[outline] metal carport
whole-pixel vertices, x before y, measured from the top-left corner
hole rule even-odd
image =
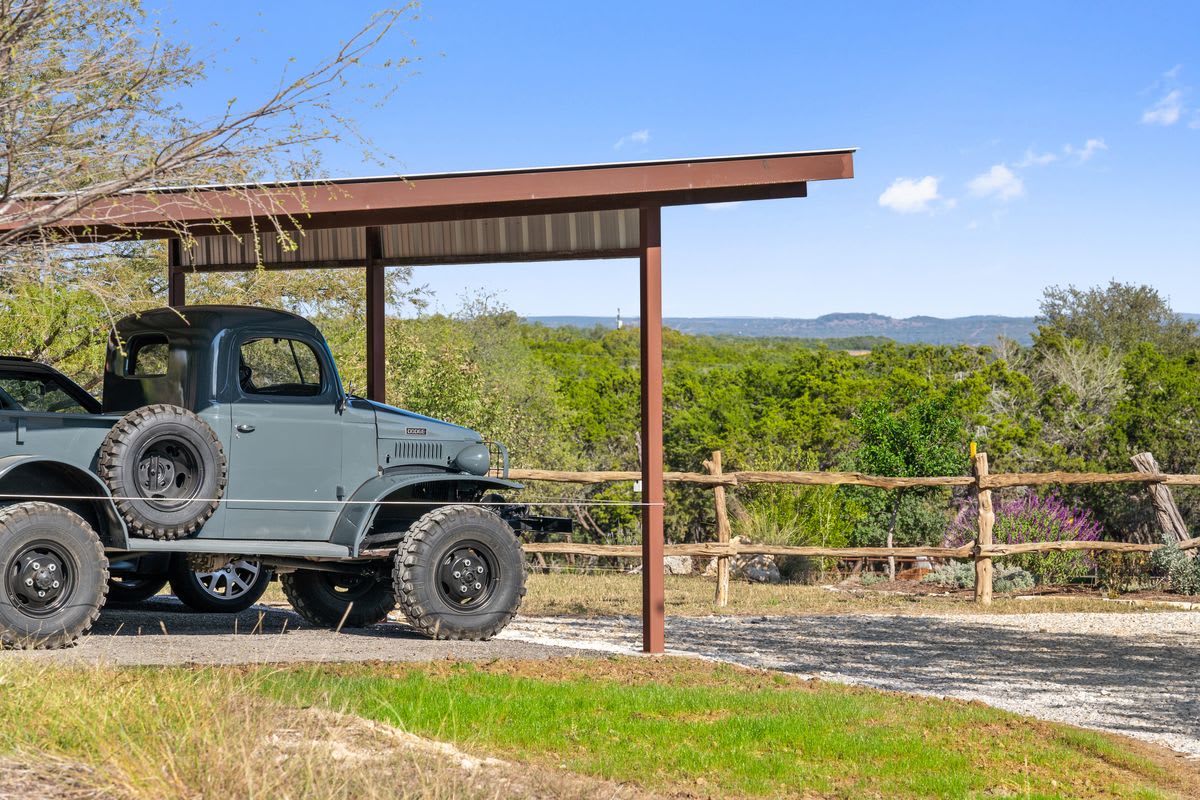
[[[50,232],[69,240],[110,241],[135,237],[168,239],[169,303],[177,307],[186,303],[186,277],[189,273],[256,269],[357,268],[365,269],[368,396],[384,401],[385,267],[393,266],[631,258],[640,259],[641,413],[643,452],[643,648],[656,654],[664,651],[662,555],[663,521],[661,209],[666,206],[805,197],[809,181],[853,178],[853,149],[769,154],[269,184],[174,187],[127,193],[87,208]]]

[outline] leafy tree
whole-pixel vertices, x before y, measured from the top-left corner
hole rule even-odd
[[[1150,286],[1110,281],[1107,287],[1078,288],[1053,286],[1046,289],[1040,304],[1038,342],[1047,337],[1074,340],[1124,353],[1144,342],[1154,343],[1161,351],[1172,353],[1191,349],[1196,346],[1197,324],[1184,320],[1170,308],[1169,302]]]
[[[311,177],[319,163],[318,146],[343,136],[358,136],[353,122],[333,109],[332,98],[356,90],[363,100],[387,95],[393,81],[351,83],[355,69],[370,65],[394,72],[408,62],[402,58],[373,58],[372,53],[407,11],[393,8],[373,16],[356,34],[310,69],[288,72],[284,64],[277,88],[266,97],[247,101],[232,99],[220,109],[196,109],[170,100],[202,82],[208,67],[185,42],[171,41],[158,26],[149,24],[139,0],[0,0],[0,223],[0,263],[12,269],[29,263],[20,255],[33,241],[51,249],[65,240],[57,225],[82,213],[104,214],[104,205],[122,191],[213,182],[256,183],[269,179]],[[173,196],[180,203],[202,204],[202,194],[180,193]],[[263,224],[269,228],[274,218],[271,208],[262,207]],[[108,217],[106,224],[121,225],[118,218]]]
[[[855,421],[859,442],[852,455],[853,464],[860,470],[875,475],[898,477],[922,477],[960,474],[966,465],[962,422],[953,414],[948,397],[922,398],[899,409],[885,401],[870,401],[861,407]],[[886,546],[893,547],[898,518],[908,496],[928,496],[940,491],[933,489],[892,489],[887,501]],[[894,578],[895,569],[894,558],[889,558],[889,575]]]

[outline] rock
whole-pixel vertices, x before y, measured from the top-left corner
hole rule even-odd
[[[781,582],[781,577],[779,569],[771,555],[755,555],[753,556],[740,556],[734,559],[731,569],[731,577],[738,578],[752,582],[777,584]]]
[[[686,575],[693,573],[693,559],[689,556],[666,556],[664,559],[664,574],[679,575]]]
[[[663,560],[664,564],[664,574],[677,575],[682,575],[691,574],[694,568],[692,556],[665,556]],[[642,574],[642,564],[639,562],[627,570],[627,574]]]

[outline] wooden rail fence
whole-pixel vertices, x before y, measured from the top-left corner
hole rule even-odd
[[[1163,474],[1158,472],[1096,473],[1045,472],[989,474],[987,453],[975,454],[973,475],[905,478],[868,475],[856,472],[721,471],[721,454],[718,450],[706,464],[709,473],[664,472],[665,481],[713,488],[718,541],[663,546],[665,555],[717,558],[716,602],[723,606],[728,602],[729,559],[741,555],[801,556],[839,558],[919,557],[973,559],[976,567],[975,600],[986,605],[992,602],[992,559],[1021,553],[1066,551],[1153,552],[1163,545],[1096,541],[1069,541],[997,544],[992,541],[994,514],[991,494],[993,489],[1073,484],[1143,483],[1152,486],[1200,486],[1200,475]],[[969,487],[978,499],[980,510],[977,540],[959,547],[819,547],[752,544],[731,541],[725,490],[742,485],[759,483],[822,486],[862,486],[893,490],[918,487]],[[641,472],[625,471],[576,472],[512,468],[509,475],[513,480],[585,484],[640,481]],[[531,553],[633,558],[641,558],[641,546],[568,543],[525,543],[524,550]],[[1200,536],[1180,540],[1180,549],[1200,549]]]

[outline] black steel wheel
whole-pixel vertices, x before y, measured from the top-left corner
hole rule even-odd
[[[185,554],[177,554],[173,557],[169,570],[169,580],[173,594],[192,610],[209,613],[236,613],[250,607],[259,600],[269,584],[272,576],[271,570],[257,560],[247,559],[233,560],[219,569],[211,571],[197,571],[191,568]]]
[[[113,493],[118,510],[134,533],[160,539],[173,539],[195,533],[215,512],[227,483],[227,461],[221,444],[212,428],[194,412],[172,405],[152,405],[132,411],[115,424],[100,448],[98,472]]]
[[[0,509],[0,567],[3,585],[0,595],[0,647],[55,649],[70,645],[91,627],[104,603],[108,585],[108,572],[102,544],[95,532],[82,518],[61,506],[42,502],[28,502]]]
[[[370,573],[353,574],[310,570],[297,570],[280,576],[281,587],[293,607],[308,623],[322,627],[335,627],[339,625],[352,628],[364,627],[384,621],[396,605],[391,582]]]
[[[167,577],[163,575],[113,575],[109,578],[107,605],[133,605],[144,601],[158,594],[167,585]]]
[[[489,639],[501,631],[515,616],[525,592],[524,556],[512,528],[492,511],[478,506],[455,505],[439,508],[421,517],[410,527],[395,557],[393,575],[396,597],[410,623],[421,632],[435,639]]]

